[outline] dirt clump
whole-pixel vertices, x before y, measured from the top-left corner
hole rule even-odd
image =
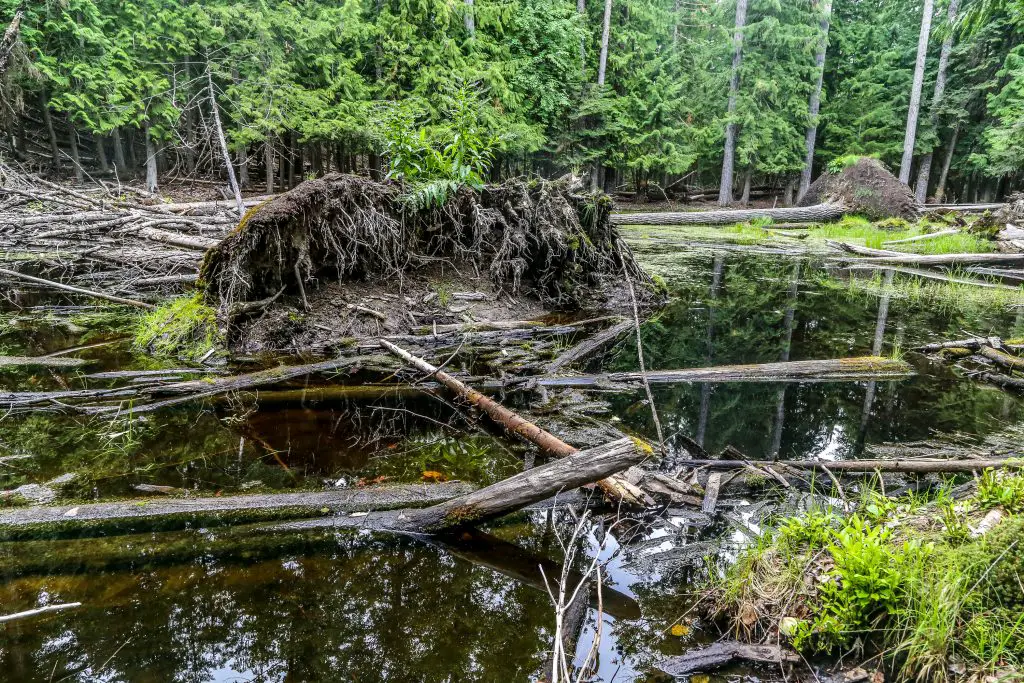
[[[829,202],[841,202],[847,209],[848,213],[861,215],[873,221],[894,218],[913,220],[918,218],[917,204],[909,187],[902,183],[885,168],[878,160],[867,157],[862,157],[836,174],[827,171],[812,183],[799,205],[808,206]]]
[[[233,234],[206,255],[201,271],[207,303],[217,310],[230,346],[238,350],[323,348],[332,339],[404,332],[415,326],[532,318],[551,311],[625,307],[628,301],[627,276],[643,305],[662,296],[649,276],[642,271],[608,219],[612,202],[607,196],[581,194],[578,179],[568,177],[555,181],[511,181],[477,190],[466,187],[451,192],[442,202],[420,207],[409,202],[402,186],[339,173],[310,181],[249,211]]]

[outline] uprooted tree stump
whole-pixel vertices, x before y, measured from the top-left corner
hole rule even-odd
[[[411,203],[399,183],[374,181],[350,175],[332,174],[310,182],[248,211],[235,232],[207,254],[201,270],[208,303],[216,308],[225,322],[241,323],[243,318],[276,305],[296,305],[308,311],[317,306],[313,293],[332,283],[362,281],[394,286],[419,270],[449,263],[449,270],[476,273],[494,289],[493,300],[506,295],[528,297],[549,309],[570,309],[601,303],[608,294],[623,287],[627,275],[642,292],[654,292],[653,281],[643,272],[609,220],[611,200],[603,195],[579,194],[579,182],[570,176],[553,182],[515,180],[477,190],[465,187],[453,191],[439,204],[424,206]],[[409,324],[408,308],[395,314],[354,305],[350,313],[372,315],[385,331],[395,323]],[[404,287],[397,300],[417,295]]]
[[[867,157],[862,157],[837,173],[826,171],[813,182],[799,203],[800,207],[809,207],[824,203],[838,203],[844,206],[847,213],[862,215],[871,220],[882,220],[888,218],[901,218],[915,221],[919,215],[916,199],[908,186],[902,183],[877,160]]]

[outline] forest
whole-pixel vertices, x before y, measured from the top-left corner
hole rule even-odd
[[[658,199],[686,187],[717,190],[723,203],[750,197],[751,188],[770,188],[787,199],[800,193],[831,161],[851,154],[875,156],[915,187],[920,202],[929,196],[969,202],[992,201],[1020,188],[1024,157],[1024,49],[1020,39],[1024,8],[1017,0],[760,0],[613,0],[570,3],[558,0],[425,0],[271,1],[50,0],[27,3],[1,1],[0,22],[21,18],[0,44],[0,151],[55,176],[144,177],[150,189],[181,178],[224,176],[219,123],[242,187],[260,184],[269,193],[331,170],[499,178],[536,174],[550,178],[572,170],[590,175],[593,187],[639,193],[641,199]],[[478,163],[452,164],[449,155],[471,153]]]
[[[0,0],[0,679],[13,682],[260,681],[631,683],[1007,683],[1024,680],[1024,114],[1024,0]]]

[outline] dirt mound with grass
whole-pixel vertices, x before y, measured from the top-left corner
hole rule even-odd
[[[642,271],[608,219],[612,201],[603,195],[581,194],[578,180],[568,177],[555,181],[513,181],[476,190],[465,187],[450,192],[441,202],[419,207],[410,202],[401,185],[333,173],[302,185],[250,211],[230,237],[208,253],[201,270],[207,303],[217,310],[231,347],[241,350],[286,349],[299,350],[321,347],[334,337],[357,337],[404,332],[415,326],[536,317],[546,312],[601,308],[622,308],[631,304],[625,287],[628,276],[642,304],[660,299],[652,279]]]
[[[808,206],[829,202],[842,202],[847,208],[848,213],[861,215],[873,221],[894,218],[916,220],[918,216],[916,201],[909,187],[898,180],[876,159],[862,157],[836,174],[826,171],[811,185],[799,205]]]

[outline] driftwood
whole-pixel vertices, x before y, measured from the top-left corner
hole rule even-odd
[[[620,213],[611,215],[612,225],[726,225],[745,222],[768,217],[774,221],[816,223],[840,218],[846,211],[842,204],[825,203],[807,207],[732,210],[650,213]]]
[[[735,661],[752,661],[778,664],[784,662],[800,662],[799,656],[776,645],[753,645],[732,641],[720,641],[705,647],[692,650],[683,655],[669,658],[658,663],[655,667],[669,675],[677,677],[716,669]]]
[[[42,614],[50,613],[80,607],[82,603],[78,602],[71,603],[53,604],[34,609],[12,614],[0,616],[0,623],[4,623],[32,617]]]
[[[440,533],[461,527],[479,524],[549,498],[561,492],[602,480],[644,460],[649,454],[638,442],[630,438],[624,438],[605,445],[569,454],[458,498],[440,504],[406,513],[400,524],[402,529],[419,532]]]
[[[455,394],[481,410],[508,431],[529,441],[551,454],[560,457],[566,457],[579,452],[575,448],[475,390],[420,358],[414,356],[386,340],[380,339],[380,345],[399,358],[421,371],[431,376]],[[640,505],[647,502],[647,497],[637,488],[621,477],[609,477],[598,482],[598,486],[612,499],[634,505]]]
[[[152,304],[130,299],[119,297],[105,293],[81,288],[28,275],[4,268],[0,268],[0,274],[21,279],[48,287],[71,292],[105,300],[121,304],[128,305],[140,308],[151,309],[155,308]]]

